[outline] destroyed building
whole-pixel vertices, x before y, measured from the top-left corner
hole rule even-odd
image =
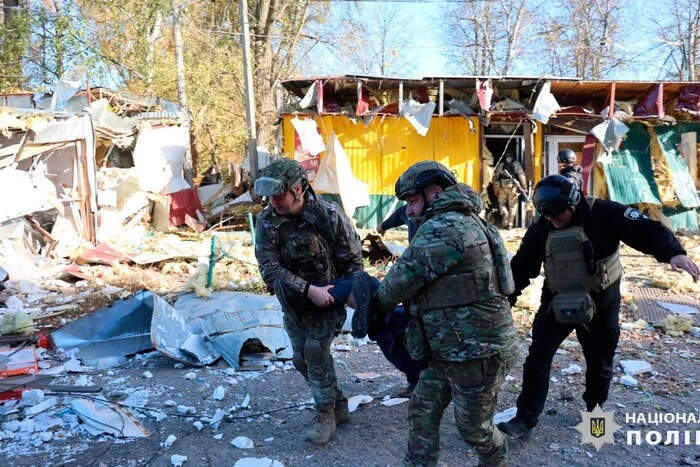
[[[393,190],[395,180],[405,168],[420,160],[433,159],[451,168],[463,182],[485,191],[495,166],[507,151],[515,153],[533,187],[543,176],[558,173],[557,154],[562,149],[573,149],[584,172],[584,192],[638,207],[675,228],[698,229],[698,188],[697,154],[700,102],[700,82],[586,81],[577,78],[533,77],[427,77],[420,80],[351,75],[304,79],[291,79],[281,82],[285,95],[279,97],[282,122],[280,152],[301,161],[314,174],[320,168],[329,147],[343,152],[354,177],[367,183],[364,197],[358,197],[355,179],[346,183],[345,196],[337,187],[318,191],[352,198],[351,205],[359,205],[353,216],[359,227],[375,228],[396,206]],[[520,207],[520,226],[527,224],[525,205]]]
[[[23,244],[33,253],[66,257],[84,244],[96,245],[135,223],[145,222],[162,231],[174,226],[185,224],[188,217],[203,223],[202,209],[192,179],[189,121],[174,102],[99,88],[63,94],[58,87],[55,93],[16,93],[0,95],[0,192],[4,201],[0,213],[0,239]]]

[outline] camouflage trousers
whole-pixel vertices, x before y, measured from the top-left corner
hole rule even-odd
[[[497,395],[506,375],[513,365],[517,357],[516,348],[512,347],[490,357],[462,362],[453,362],[432,360],[427,368],[421,372],[419,382],[414,391],[409,406],[409,433],[408,450],[402,465],[411,467],[436,466],[439,454],[439,429],[443,413],[452,400],[454,400],[454,414],[460,437],[479,454],[480,465],[489,466],[505,466],[507,451],[506,439],[494,425],[492,419],[497,403]]]
[[[330,349],[336,330],[341,328],[346,318],[346,312],[343,306],[331,306],[323,309],[304,310],[296,320],[285,313],[284,318],[284,324],[291,341],[294,354],[294,363],[296,368],[309,383],[311,387],[316,411],[321,412],[333,410],[337,401],[348,400],[338,386],[333,360]]]
[[[520,192],[514,184],[508,184],[503,181],[498,196],[499,210],[503,219],[503,227],[512,228],[517,211]]]

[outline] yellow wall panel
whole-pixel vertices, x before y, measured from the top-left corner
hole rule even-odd
[[[533,165],[534,176],[533,187],[542,177],[543,172],[544,156],[543,150],[544,144],[544,128],[541,122],[537,121],[536,120],[537,130],[534,136]]]
[[[351,162],[351,166],[355,177],[369,184],[369,194],[393,195],[395,180],[411,165],[422,160],[437,160],[456,172],[459,180],[477,188],[481,185],[480,176],[481,167],[478,132],[472,132],[470,128],[479,128],[477,118],[472,119],[472,127],[464,116],[433,117],[427,136],[420,136],[409,122],[404,118],[393,116],[376,116],[368,126],[358,120],[356,122],[342,115],[326,115],[313,117],[325,142],[333,131],[336,134]],[[294,154],[295,135],[291,121],[294,115],[284,115],[283,120],[283,153],[289,156]],[[303,119],[312,116],[299,116]]]

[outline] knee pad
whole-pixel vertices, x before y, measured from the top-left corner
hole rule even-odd
[[[305,345],[304,352],[304,358],[306,363],[310,365],[316,366],[320,366],[324,364],[325,360],[321,346],[319,341],[315,340],[307,340]]]

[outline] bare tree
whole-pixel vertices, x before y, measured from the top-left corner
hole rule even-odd
[[[700,0],[675,0],[664,2],[659,10],[664,10],[668,12],[668,16],[659,18],[652,18],[657,29],[657,34],[660,41],[667,50],[667,56],[662,67],[669,76],[677,79],[694,81],[700,78],[698,69],[700,54]]]
[[[402,13],[399,4],[371,5],[358,3],[346,5],[344,9],[336,11],[339,17],[340,28],[331,29],[324,32],[332,37],[328,48],[343,70],[362,74],[388,76],[405,76],[415,71],[416,54],[411,46],[412,40],[416,36],[417,28],[413,19]]]
[[[618,0],[563,0],[556,4],[548,19],[544,21],[538,35],[542,41],[539,45],[547,62],[544,66],[548,72],[559,75],[572,75],[586,79],[603,79],[614,70],[628,66],[620,20],[622,8]]]
[[[538,8],[535,2],[527,0],[466,0],[456,6],[447,6],[441,18],[442,39],[449,51],[444,54],[452,61],[452,68],[457,72],[478,75],[507,74],[511,72],[515,64],[525,53],[524,38],[530,30],[534,11]]]

